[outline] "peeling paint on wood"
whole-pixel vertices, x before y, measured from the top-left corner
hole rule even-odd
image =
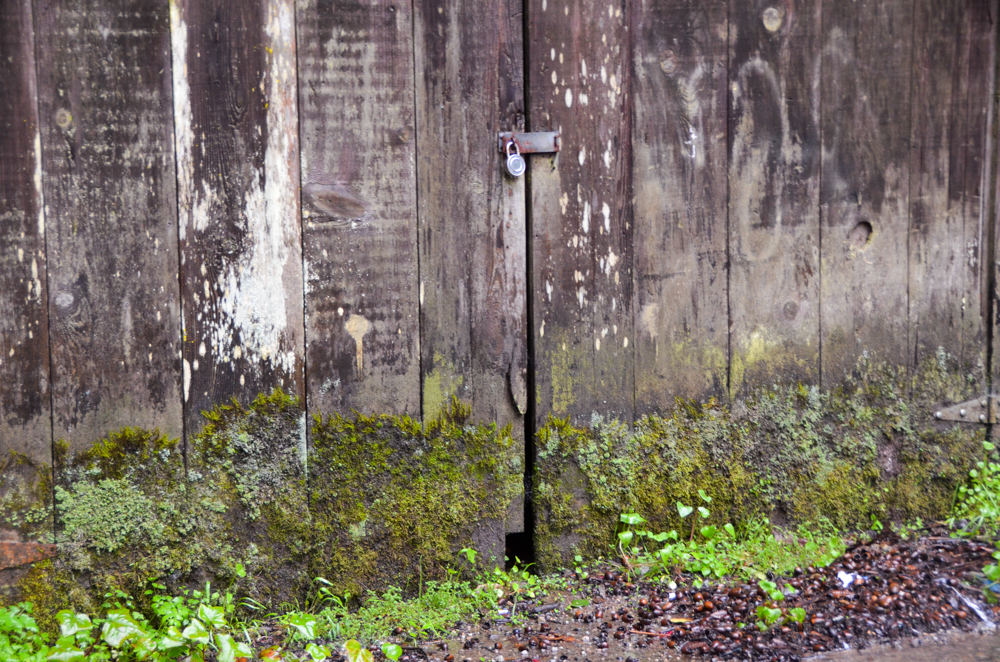
[[[276,387],[301,395],[303,391],[304,346],[297,112],[295,21],[292,0],[175,0],[170,6],[176,134],[182,293],[184,305],[183,355],[185,418],[189,434],[201,428],[201,411],[236,394],[245,400]]]
[[[727,68],[728,9],[726,1],[672,0],[665,2],[642,0],[637,7],[634,62],[635,129],[633,134],[634,170],[636,305],[636,413],[670,409],[678,396],[703,400],[724,395],[727,389],[728,349],[727,230]]]
[[[419,348],[412,31],[410,4],[355,3],[344,0],[298,0],[296,11],[299,40],[299,83],[302,148],[304,247],[308,349],[308,404],[311,413],[354,410],[372,413],[419,413]],[[357,321],[366,320],[364,334]]]
[[[45,246],[39,127],[36,107],[35,54],[30,0],[0,0],[0,63],[0,89],[5,90],[0,97],[0,265],[0,369],[0,455],[16,451],[41,464],[51,464],[51,402],[49,390],[49,368]]]
[[[102,0],[37,3],[35,21],[48,272],[54,434],[76,449],[123,425],[158,427],[168,436],[182,434],[180,384],[176,201],[172,137],[169,11],[165,0],[140,0],[127,13]]]
[[[730,397],[741,397],[755,387],[770,385],[777,379],[816,384],[819,376],[819,295],[820,75],[821,1],[785,2],[730,0],[730,20],[736,28],[729,32],[729,176],[730,346]]]

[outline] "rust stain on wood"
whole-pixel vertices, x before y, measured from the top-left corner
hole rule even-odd
[[[0,542],[0,570],[11,569],[46,559],[53,558],[57,555],[58,549],[57,545],[34,543],[8,542]]]

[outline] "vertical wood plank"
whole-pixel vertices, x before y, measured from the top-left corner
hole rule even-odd
[[[728,4],[721,0],[642,0],[635,25],[635,107],[634,154],[636,331],[636,410],[642,414],[673,407],[676,397],[703,399],[723,396],[727,388],[728,354],[727,193],[727,77]]]
[[[168,9],[166,0],[143,0],[128,3],[91,0],[80,2],[38,2],[35,9],[39,99],[49,285],[54,435],[68,439],[72,451],[123,425],[157,427],[171,437],[182,433],[179,346],[180,328],[177,263],[176,195],[172,143],[171,86]]]
[[[984,179],[986,122],[992,66],[991,47],[993,31],[988,2],[935,2],[920,0],[915,4],[910,181],[910,340],[916,368],[914,387],[921,393],[928,387],[942,386],[938,369],[946,369],[950,378],[943,393],[937,388],[927,395],[938,401],[945,399],[956,401],[981,395],[986,387],[985,316],[980,264],[985,238],[981,217]]]
[[[496,133],[525,129],[521,3],[510,0],[471,3],[430,0],[415,4],[415,41],[421,316],[422,409],[425,421],[437,417],[453,395],[471,403],[473,419],[513,425],[515,437],[524,439],[524,415],[527,410],[527,242],[525,218],[525,177],[513,179],[503,174]],[[523,530],[523,503],[512,505],[507,531]]]
[[[828,0],[823,5],[823,57],[821,85],[822,130],[821,249],[821,303],[822,383],[834,386],[853,369],[863,352],[897,366],[911,366],[912,357],[907,350],[907,238],[909,211],[909,157],[913,19],[911,3],[862,0],[849,4]]]
[[[731,341],[730,397],[744,396],[755,386],[769,386],[777,381],[817,383],[819,378],[819,188],[820,184],[819,99],[821,3],[817,0],[794,3],[730,0],[730,10],[729,181],[730,325]]]
[[[427,420],[437,416],[453,394],[471,402],[475,419],[506,423],[520,420],[526,404],[526,282],[525,178],[513,179],[503,174],[496,133],[524,129],[523,57],[519,4],[505,0],[469,4],[454,0],[445,4],[432,0],[416,4],[415,34],[421,305],[421,355],[423,375],[423,415]]]
[[[631,39],[627,27],[631,10],[629,3],[605,3],[589,0],[576,0],[565,3],[532,2],[528,4],[530,45],[528,50],[529,124],[531,131],[558,130],[561,134],[561,152],[555,157],[534,157],[530,171],[531,229],[536,397],[536,416],[541,424],[549,414],[589,423],[592,412],[631,421],[634,411],[632,291],[631,142],[632,111],[631,90]]]
[[[245,401],[276,387],[297,395],[303,395],[304,344],[297,113],[295,30],[293,0],[177,0],[171,4],[171,20],[182,292],[184,312],[183,372],[186,429],[190,435],[202,426],[201,412],[236,395]]]
[[[308,349],[308,400],[310,413],[355,410],[366,412],[420,414],[419,348],[413,80],[412,17],[410,3],[338,0],[299,0],[297,4],[302,152],[304,247]]]
[[[14,491],[23,489],[34,477],[22,463],[12,461],[11,454],[15,452],[36,466],[51,465],[52,443],[44,223],[41,183],[41,153],[38,120],[31,0],[0,0],[0,82],[0,169],[0,342],[0,499]],[[0,541],[8,523],[0,520]]]

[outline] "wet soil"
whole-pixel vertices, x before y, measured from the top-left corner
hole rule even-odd
[[[608,565],[583,578],[566,572],[570,588],[533,601],[504,599],[495,612],[482,614],[478,622],[461,624],[446,640],[418,643],[400,631],[398,641],[406,650],[401,662],[645,662],[687,659],[740,660],[791,662],[804,659],[853,660],[1000,660],[1000,637],[993,634],[1000,608],[986,603],[981,568],[992,561],[992,545],[948,537],[943,529],[912,542],[888,534],[849,546],[845,554],[827,568],[800,568],[790,577],[773,579],[786,595],[777,603],[755,582],[707,582],[695,589],[690,576],[676,576],[674,589],[667,581],[632,581],[621,566]],[[782,609],[782,617],[762,631],[758,626],[758,606]],[[805,622],[795,624],[789,616],[793,607],[806,610]]]

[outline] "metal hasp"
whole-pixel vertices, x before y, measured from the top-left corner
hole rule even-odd
[[[997,422],[998,402],[998,396],[988,395],[935,411],[934,416],[937,420],[987,424],[993,424]]]
[[[42,560],[55,557],[58,549],[56,545],[35,543],[5,542],[0,542],[0,570],[11,569]]]
[[[559,132],[536,132],[524,133],[502,132],[498,134],[498,150],[502,153],[506,153],[507,144],[512,141],[518,148],[520,154],[559,152],[561,140]]]

